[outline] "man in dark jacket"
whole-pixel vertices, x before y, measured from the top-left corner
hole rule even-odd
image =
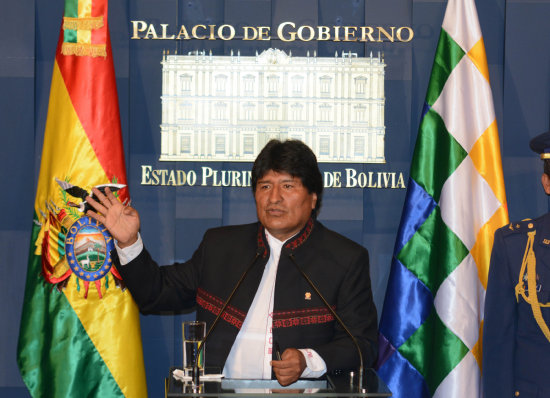
[[[272,372],[282,385],[288,385],[302,377],[318,377],[328,371],[357,368],[359,361],[357,348],[301,274],[299,268],[307,274],[347,326],[359,345],[366,366],[370,366],[376,357],[377,345],[377,318],[370,285],[368,253],[363,247],[325,227],[315,219],[322,202],[323,181],[314,153],[302,142],[293,140],[282,142],[273,139],[259,154],[252,169],[252,187],[256,203],[258,222],[253,224],[215,228],[207,231],[199,247],[187,262],[159,268],[144,248],[139,233],[139,215],[135,209],[123,206],[108,190],[105,196],[94,190],[101,203],[87,198],[96,211],[88,214],[105,224],[118,243],[114,262],[142,312],[147,313],[196,307],[198,320],[211,324],[245,269],[254,264],[206,344],[207,365],[222,367],[227,378],[271,378]],[[277,361],[274,348],[275,341],[282,348],[282,358]]]

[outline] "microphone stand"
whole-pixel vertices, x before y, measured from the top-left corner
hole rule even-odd
[[[199,370],[198,365],[198,360],[204,349],[205,344],[208,338],[215,327],[219,321],[219,320],[232,299],[236,292],[255,263],[260,256],[261,252],[261,248],[258,248],[253,259],[252,260],[249,265],[243,273],[235,286],[220,310],[205,336],[200,342],[197,350],[197,354],[194,359],[194,362],[192,374],[192,381],[194,386],[198,386],[200,382]]]
[[[360,362],[358,380],[358,391],[362,393],[363,387],[363,376],[364,370],[362,353],[359,345],[356,339],[335,311],[330,305],[314,283],[308,276],[301,268],[296,261],[293,252],[288,255],[292,262],[296,267],[300,273],[323,302],[325,306],[331,313],[353,342],[357,350],[359,357]]]

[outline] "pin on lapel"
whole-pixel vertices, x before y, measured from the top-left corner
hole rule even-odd
[[[309,292],[305,292],[305,300],[311,300],[311,293]]]

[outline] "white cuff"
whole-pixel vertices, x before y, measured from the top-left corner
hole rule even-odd
[[[143,242],[138,231],[138,237],[137,241],[133,244],[129,246],[124,248],[120,248],[117,241],[115,239],[115,246],[121,265],[126,265],[134,259],[140,254],[143,249]]]
[[[306,362],[306,367],[302,373],[301,378],[317,378],[325,374],[327,369],[325,361],[321,357],[317,352],[311,349],[298,349],[304,355]]]

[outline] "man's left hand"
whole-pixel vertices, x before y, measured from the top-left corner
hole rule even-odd
[[[283,387],[291,384],[298,380],[306,367],[306,361],[304,355],[298,350],[293,348],[289,348],[284,351],[280,360],[271,361],[272,368],[278,381]]]

